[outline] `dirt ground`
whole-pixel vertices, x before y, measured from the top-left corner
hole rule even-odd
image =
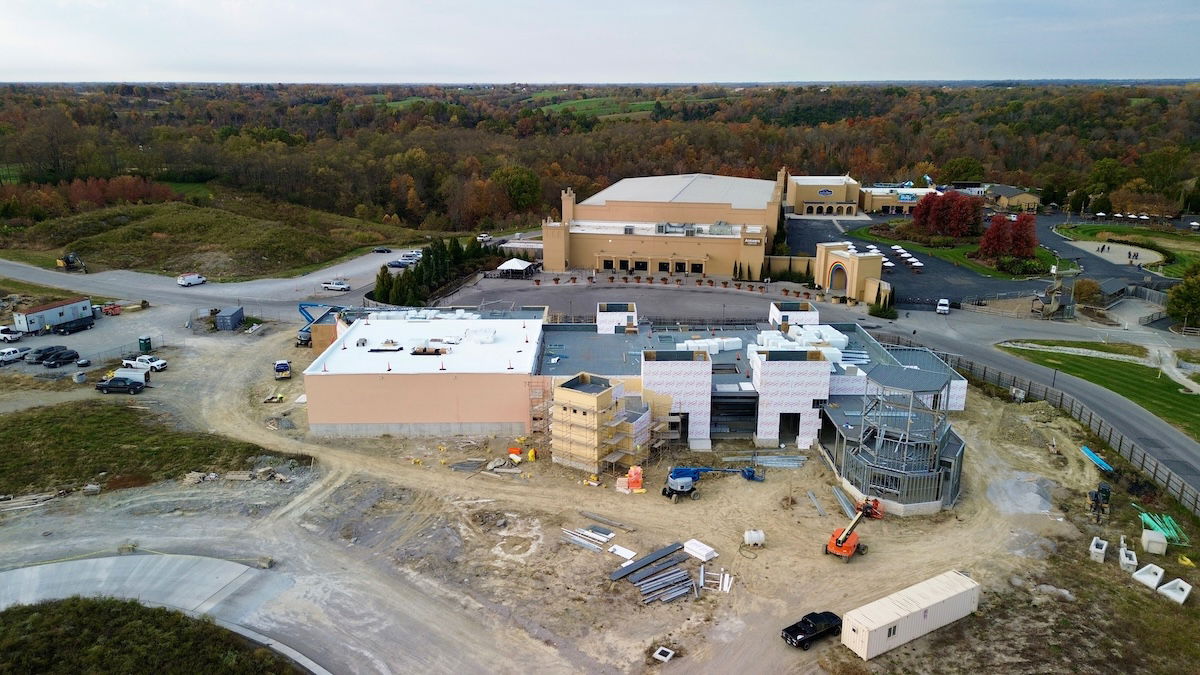
[[[831,640],[805,653],[784,645],[777,631],[810,610],[845,611],[951,568],[966,571],[988,590],[1003,588],[1013,574],[1037,572],[1053,547],[1083,536],[1046,498],[1094,489],[1096,473],[1074,449],[1083,438],[1077,427],[1042,404],[1004,404],[971,391],[966,412],[953,415],[955,427],[968,443],[962,496],[956,508],[933,516],[865,522],[860,532],[871,553],[846,564],[820,553],[830,532],[845,521],[829,490],[834,476],[815,455],[799,470],[769,470],[765,482],[753,483],[734,475],[705,476],[700,500],[671,504],[656,492],[671,464],[712,461],[736,445],[725,445],[712,454],[671,457],[646,467],[646,494],[628,495],[582,483],[581,475],[544,461],[523,464],[521,476],[496,477],[451,471],[448,465],[463,458],[499,456],[513,440],[484,437],[477,446],[463,446],[462,439],[309,439],[306,433],[302,374],[315,353],[293,348],[287,330],[256,336],[197,336],[181,346],[151,397],[183,428],[219,433],[273,450],[316,457],[312,471],[290,486],[185,486],[172,482],[114,493],[98,500],[68,499],[0,523],[0,569],[82,552],[108,533],[123,531],[163,550],[243,558],[271,554],[297,575],[297,589],[260,621],[277,626],[280,634],[311,635],[311,655],[335,671],[526,672],[532,667],[553,672],[737,672],[752,663],[756,672],[806,672],[838,668],[849,652]],[[643,607],[633,586],[606,578],[621,559],[559,542],[559,528],[586,525],[577,508],[598,512],[637,528],[612,541],[643,554],[672,542],[698,538],[721,553],[713,563],[734,575],[733,591]],[[453,660],[416,661],[422,640],[447,640],[465,630],[484,633],[456,647]],[[376,622],[395,622],[406,615],[432,632],[397,638]],[[681,656],[664,667],[647,662],[646,649],[661,643],[677,646]],[[273,381],[270,366],[278,358],[291,358],[296,375],[291,381]],[[739,552],[746,529],[765,530],[766,548]],[[187,540],[163,525],[167,516],[189,524]],[[828,516],[820,517],[805,494],[812,489]],[[281,403],[262,403],[269,393],[282,395]]]

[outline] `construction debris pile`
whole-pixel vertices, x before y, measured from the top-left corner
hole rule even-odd
[[[188,472],[182,479],[183,484],[190,485],[220,480],[247,481],[255,480],[266,481],[274,481],[280,483],[292,483],[290,476],[277,472],[273,467],[263,467],[254,472],[248,471],[235,471],[227,472],[222,476],[216,473]]]
[[[669,602],[689,594],[699,598],[699,588],[689,572],[681,569],[671,569],[688,560],[689,554],[679,552],[684,549],[684,544],[674,543],[639,559],[625,562],[609,576],[611,581],[618,581],[626,578],[639,589],[642,599],[642,604],[648,604],[656,601]]]
[[[1169,514],[1154,514],[1143,510],[1136,503],[1132,506],[1138,510],[1144,528],[1162,533],[1169,544],[1187,547],[1190,546],[1190,539],[1176,521]]]
[[[763,467],[785,469],[798,469],[803,467],[807,459],[807,455],[789,454],[774,454],[764,455],[755,453],[726,456],[721,457],[724,462],[737,463],[748,463]]]

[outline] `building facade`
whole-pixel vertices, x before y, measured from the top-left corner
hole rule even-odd
[[[625,179],[577,204],[575,193],[569,188],[562,193],[562,220],[543,222],[543,266],[549,272],[564,272],[571,269],[591,270],[597,274],[629,276],[732,276],[736,268],[743,270],[745,278],[758,279],[782,214],[783,172],[776,181],[696,174]]]

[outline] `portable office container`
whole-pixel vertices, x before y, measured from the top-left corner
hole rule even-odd
[[[243,307],[229,307],[222,309],[214,318],[216,330],[232,331],[236,330],[240,327],[244,320]]]
[[[963,573],[952,570],[904,589],[851,611],[844,616],[841,637],[842,643],[862,658],[868,660],[967,616],[979,607],[980,584]]]
[[[33,333],[65,323],[79,319],[92,317],[91,300],[85,297],[78,297],[72,299],[54,302],[13,313],[13,323],[16,330],[27,333]]]

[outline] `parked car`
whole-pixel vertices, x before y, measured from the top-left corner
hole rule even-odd
[[[936,314],[944,314],[948,315],[950,312],[950,301],[944,298],[938,300],[936,307]]]
[[[67,347],[62,345],[56,345],[52,346],[47,346],[34,349],[25,355],[24,360],[29,363],[40,363],[54,353],[60,351],[67,350]]]
[[[140,355],[133,358],[122,359],[121,367],[126,368],[132,368],[144,370],[148,369],[156,372],[160,372],[168,368],[168,363],[163,359],[150,355]]]
[[[42,361],[42,365],[47,368],[57,368],[66,365],[70,365],[80,358],[80,354],[74,350],[60,350],[52,354]]]
[[[0,349],[0,364],[7,364],[22,360],[25,354],[32,349],[28,347],[9,347]]]
[[[22,333],[8,326],[0,326],[0,338],[5,342],[11,343],[19,341],[22,337]]]
[[[69,335],[84,330],[93,329],[95,322],[94,318],[89,316],[60,324],[56,325],[52,328],[52,332],[62,335]]]
[[[400,255],[400,260],[413,261],[418,261],[423,258],[423,251],[419,249],[406,251]]]
[[[390,268],[398,268],[402,269],[408,267],[410,263],[408,261],[400,260],[394,260],[386,263],[386,266]]]
[[[781,637],[790,645],[807,651],[814,641],[829,635],[835,636],[840,635],[842,627],[842,619],[831,611],[807,613],[801,620],[781,630]]]
[[[125,392],[133,395],[141,392],[146,388],[143,383],[124,377],[113,377],[108,379],[102,380],[95,385],[95,389],[104,394],[112,392]]]
[[[187,287],[206,283],[207,279],[202,275],[195,273],[187,273],[189,274],[184,274],[177,277],[177,284],[181,286]]]
[[[389,248],[385,247],[375,247],[372,252],[375,253],[390,253],[393,251]]]
[[[75,363],[76,367],[90,367],[92,364],[91,360],[86,358],[79,358]]]
[[[484,243],[491,241],[492,237],[490,234],[485,232],[486,233],[481,233],[476,236],[476,240],[479,242]]]
[[[351,290],[350,284],[345,280],[336,279],[334,280],[322,282],[322,289],[343,292],[347,292]]]

